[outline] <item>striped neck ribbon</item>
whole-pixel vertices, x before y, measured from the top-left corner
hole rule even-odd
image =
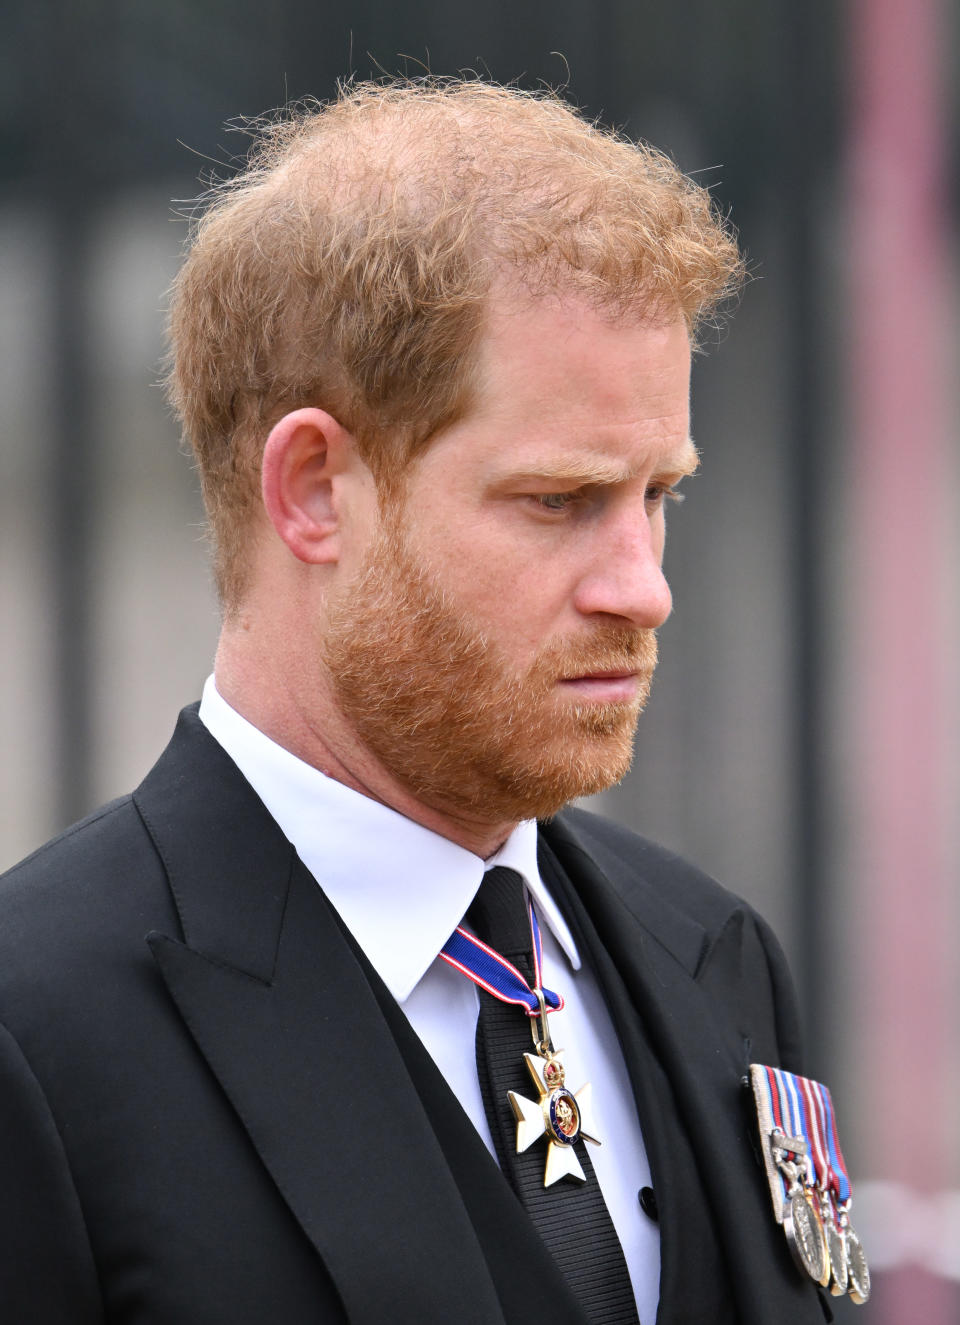
[[[539,926],[532,903],[528,898],[527,903],[531,934],[531,947],[534,970],[534,982],[532,986],[513,964],[462,926],[458,926],[439,954],[442,959],[473,981],[477,986],[501,1001],[524,1007],[529,1016],[540,1016],[542,1008],[537,990],[542,995],[546,1011],[560,1011],[564,1005],[563,997],[542,986],[542,940]]]

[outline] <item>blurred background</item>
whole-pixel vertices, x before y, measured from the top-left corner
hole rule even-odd
[[[875,1298],[858,1319],[890,1325],[960,1321],[960,964],[958,960],[960,569],[957,25],[947,0],[591,0],[491,0],[475,6],[434,0],[230,0],[6,0],[0,56],[0,747],[0,867],[143,776],[210,669],[217,627],[196,483],[159,389],[165,293],[187,233],[174,200],[193,198],[210,172],[228,174],[247,141],[225,123],[307,95],[330,97],[339,77],[470,70],[524,86],[556,86],[590,114],[666,149],[733,214],[754,275],[731,326],[708,340],[695,372],[694,434],[705,459],[672,523],[667,562],[677,606],[662,635],[662,662],[630,778],[600,799],[602,810],[687,855],[758,906],[776,926],[793,964],[807,1017],[810,1074],[832,1084],[855,1191],[853,1218],[874,1266]]]

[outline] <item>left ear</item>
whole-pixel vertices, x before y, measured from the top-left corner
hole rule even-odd
[[[261,487],[264,506],[276,533],[296,558],[308,564],[336,563],[341,556],[341,482],[350,470],[360,463],[353,437],[333,416],[318,408],[306,407],[288,413],[272,429],[265,444],[262,462]]]

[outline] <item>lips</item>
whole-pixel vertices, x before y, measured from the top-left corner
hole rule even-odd
[[[656,634],[651,630],[631,630],[602,627],[587,637],[558,641],[544,649],[528,677],[529,681],[544,691],[558,691],[579,706],[610,704],[642,704],[646,699],[657,660]]]
[[[641,686],[641,674],[634,671],[626,672],[618,670],[593,672],[562,678],[560,682],[564,689],[573,692],[579,700],[591,700],[604,703],[616,703],[629,702],[635,699]]]

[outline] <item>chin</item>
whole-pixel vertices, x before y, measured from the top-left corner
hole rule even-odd
[[[574,800],[599,793],[622,781],[632,765],[635,721],[625,723],[621,720],[615,731],[565,741],[561,749],[540,749],[525,763],[520,751],[513,751],[517,762],[503,777],[491,801],[496,803],[499,820],[515,822],[525,819],[549,819]]]

